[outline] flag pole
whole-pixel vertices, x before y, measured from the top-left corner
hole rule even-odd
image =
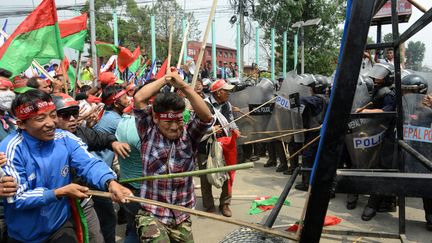
[[[194,89],[195,87],[199,72],[201,68],[201,65],[205,50],[206,45],[207,43],[207,39],[210,29],[212,21],[214,17],[215,12],[217,3],[217,0],[213,0],[212,7],[208,19],[206,28],[201,45],[201,47],[197,62],[196,64],[197,70],[195,70],[193,78],[191,87]]]
[[[79,50],[78,56],[77,69],[76,67],[75,74],[76,74],[75,81],[74,89],[72,91],[73,97],[75,100],[76,96],[76,91],[79,80],[79,73],[81,61],[81,56],[82,52],[80,51]]]
[[[167,72],[168,74],[168,71],[171,65],[172,49],[172,43],[173,27],[173,17],[170,17],[169,24],[169,44],[168,49]]]
[[[32,65],[33,65],[51,81],[54,81],[53,77],[51,77],[51,76],[39,63],[35,60],[32,61]],[[9,37],[9,35],[2,30],[0,28],[0,33],[4,38],[8,39]]]
[[[65,91],[66,94],[68,94],[67,79],[69,79],[69,76],[68,78],[65,68],[63,60],[61,63],[61,67],[63,76],[63,84]]]

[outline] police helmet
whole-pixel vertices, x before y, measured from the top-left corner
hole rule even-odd
[[[401,81],[401,86],[402,90],[406,91],[410,91],[421,94],[426,94],[428,89],[428,84],[426,80],[421,76],[417,74],[410,74],[408,75],[403,77]]]
[[[54,95],[53,96],[53,101],[56,107],[56,111],[62,111],[68,109],[79,109],[79,103],[74,99],[70,96],[66,94],[62,93],[58,93]]]
[[[300,80],[298,81],[300,85],[308,86],[312,88],[313,92],[316,94],[326,94],[326,92],[330,85],[330,83],[326,77],[322,75],[315,75],[312,74],[308,75],[300,75]]]
[[[260,87],[261,87],[265,90],[274,90],[274,83],[270,80],[266,78],[262,78],[258,84],[255,86]]]
[[[376,63],[370,71],[369,70],[368,76],[374,79],[384,79],[384,86],[390,86],[393,84],[394,78],[394,67],[392,64],[388,63]]]
[[[369,93],[370,93],[373,91],[374,83],[372,79],[368,76],[359,75],[359,80],[361,80],[361,82],[365,83],[365,84],[367,88]]]

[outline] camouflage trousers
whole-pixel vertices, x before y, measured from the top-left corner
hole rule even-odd
[[[153,216],[144,210],[140,209],[137,214],[135,219],[136,223],[137,231],[140,242],[164,243],[177,242],[194,243],[192,232],[192,222],[190,218],[177,225],[172,226],[170,225],[166,225],[160,222]]]

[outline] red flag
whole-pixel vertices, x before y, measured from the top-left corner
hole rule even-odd
[[[231,137],[222,137],[217,139],[217,141],[221,143],[223,149],[223,153],[225,161],[227,166],[237,164],[237,154],[236,141],[237,137],[236,133],[233,132]],[[235,174],[235,171],[229,171],[228,174],[229,176],[228,191],[231,192]]]
[[[124,70],[128,67],[137,59],[140,54],[140,47],[137,47],[134,51],[133,53],[128,49],[124,47],[120,47],[119,45],[120,50],[118,54],[118,67],[120,72],[124,72]]]
[[[63,38],[87,29],[87,15],[86,13],[79,16],[75,17],[74,18],[61,21],[58,22],[60,33],[61,38]]]
[[[156,80],[161,78],[165,75],[167,71],[168,59],[165,59],[165,60],[161,67],[156,75],[155,80],[156,78]]]

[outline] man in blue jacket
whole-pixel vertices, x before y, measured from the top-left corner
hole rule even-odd
[[[70,182],[72,178],[69,170],[74,168],[77,174],[99,189],[111,191],[113,201],[125,202],[125,196],[131,195],[130,190],[115,182],[116,176],[105,163],[87,152],[86,145],[78,138],[69,132],[56,129],[57,118],[55,105],[49,95],[38,90],[31,90],[17,97],[12,104],[12,110],[17,119],[18,130],[4,139],[0,145],[0,152],[4,152],[8,160],[4,169],[7,175],[14,177],[17,181],[18,187],[16,194],[13,198],[13,202],[5,204],[5,217],[8,228],[9,242],[77,242],[71,215],[68,198],[87,198],[88,188]]]

